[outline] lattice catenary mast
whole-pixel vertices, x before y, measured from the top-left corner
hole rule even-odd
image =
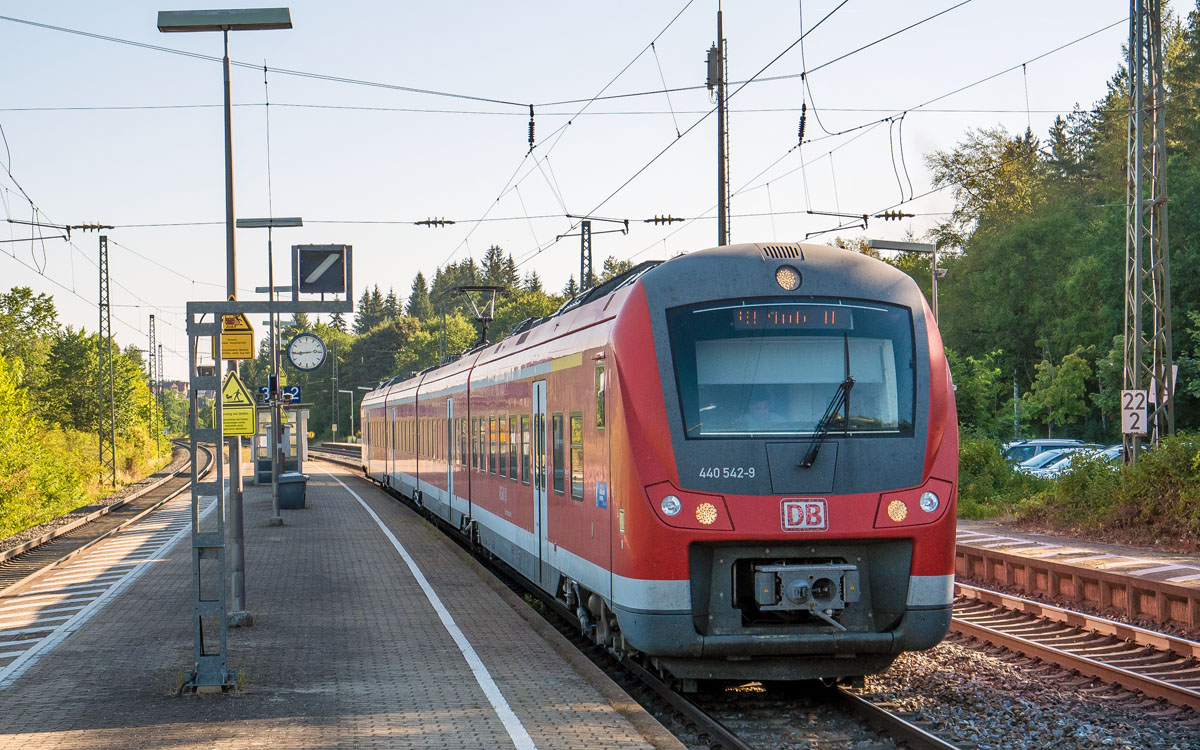
[[[1172,342],[1166,176],[1165,93],[1163,74],[1160,0],[1131,0],[1129,57],[1130,103],[1127,171],[1127,231],[1126,242],[1123,388],[1130,390],[1149,389],[1151,402],[1145,431],[1153,441],[1174,432]],[[1137,433],[1124,435],[1126,454],[1133,461],[1143,437]]]

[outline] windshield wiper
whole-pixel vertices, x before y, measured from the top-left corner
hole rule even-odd
[[[844,425],[848,430],[849,420],[849,400],[850,392],[856,382],[850,373],[850,360],[848,342],[848,335],[844,333],[844,379],[838,386],[822,417],[817,424],[811,443],[798,467],[807,469],[812,467],[817,457],[820,447],[828,433],[830,425],[835,415],[845,408]]]
[[[845,405],[855,381],[852,377],[848,377],[840,383],[822,418],[818,423],[811,443],[799,466],[806,469],[811,467],[815,461],[820,447],[828,433],[833,418]]]

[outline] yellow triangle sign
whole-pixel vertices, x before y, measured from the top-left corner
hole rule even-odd
[[[235,314],[226,314],[222,316],[222,332],[227,333],[234,332],[253,331],[252,326],[244,313],[237,313]]]
[[[254,407],[254,401],[249,391],[235,372],[230,370],[225,379],[222,388],[222,401],[224,407]]]

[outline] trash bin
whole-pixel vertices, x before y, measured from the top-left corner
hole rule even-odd
[[[284,509],[302,509],[306,507],[306,487],[308,475],[296,472],[280,473],[279,480],[279,508]]]

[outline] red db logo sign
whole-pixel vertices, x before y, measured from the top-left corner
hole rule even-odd
[[[783,531],[818,531],[827,530],[828,524],[826,500],[806,498],[804,499],[783,499],[781,506],[781,523]]]

